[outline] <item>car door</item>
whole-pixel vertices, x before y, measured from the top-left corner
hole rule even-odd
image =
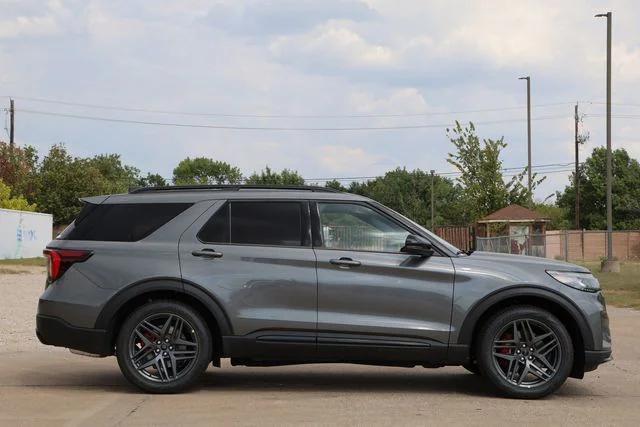
[[[315,267],[316,259],[310,243],[309,206],[307,201],[289,200],[231,200],[217,202],[184,233],[180,241],[180,262],[183,280],[203,288],[218,302],[230,321],[234,336],[222,337],[227,357],[264,358],[298,356],[315,353],[317,310],[317,283]]]
[[[421,257],[400,252],[406,237],[413,232],[384,212],[367,203],[319,201],[311,205],[314,228],[314,249],[317,259],[318,283],[318,347],[320,356],[356,360],[420,361],[438,363],[445,359],[449,335],[453,292],[454,268],[450,258],[437,253],[430,257]]]

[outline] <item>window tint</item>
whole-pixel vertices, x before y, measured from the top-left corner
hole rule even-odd
[[[378,212],[368,207],[357,204],[335,203],[318,203],[321,230],[323,239],[324,247],[334,249],[356,250],[386,252],[399,252],[404,245],[406,238],[410,233],[402,227]]]
[[[199,232],[197,236],[201,241],[206,242],[229,243],[229,233],[230,229],[229,216],[229,203],[227,203],[216,211]]]
[[[192,204],[180,203],[149,203],[147,204],[86,204],[72,225],[65,230],[58,238],[62,240],[122,241],[129,242],[140,240],[149,235],[188,208]]]
[[[301,246],[306,244],[307,227],[302,208],[303,204],[299,202],[262,202],[236,201],[228,203],[216,212],[205,225],[198,234],[199,239],[206,242],[266,245]]]

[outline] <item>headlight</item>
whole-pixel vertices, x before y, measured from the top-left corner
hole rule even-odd
[[[557,271],[547,270],[547,273],[556,280],[564,284],[579,290],[590,292],[596,292],[600,290],[600,285],[598,279],[594,277],[591,273],[574,272],[564,271]]]

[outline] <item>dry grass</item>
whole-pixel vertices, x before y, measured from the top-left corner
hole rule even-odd
[[[596,262],[583,263],[588,268],[589,268],[600,281],[607,303],[608,304],[620,307],[628,307],[640,309],[640,262],[621,262],[621,273],[600,273],[600,263]]]
[[[32,266],[46,266],[46,258],[42,257],[38,257],[34,258],[10,259],[0,260],[0,267]]]

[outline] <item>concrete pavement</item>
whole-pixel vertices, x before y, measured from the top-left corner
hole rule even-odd
[[[152,425],[216,424],[235,425],[419,425],[441,423],[460,425],[506,424],[543,425],[637,425],[640,418],[640,312],[613,308],[610,312],[614,341],[614,361],[589,374],[582,381],[572,379],[556,394],[542,400],[532,401],[513,400],[496,397],[481,379],[460,368],[423,369],[389,368],[348,365],[310,365],[264,368],[232,367],[225,363],[222,368],[210,367],[198,387],[189,393],[178,395],[146,395],[129,386],[119,372],[115,358],[96,359],[73,355],[62,349],[45,347],[33,339],[33,318],[36,300],[44,279],[40,270],[28,274],[0,275],[0,291],[4,296],[0,301],[0,425]]]

